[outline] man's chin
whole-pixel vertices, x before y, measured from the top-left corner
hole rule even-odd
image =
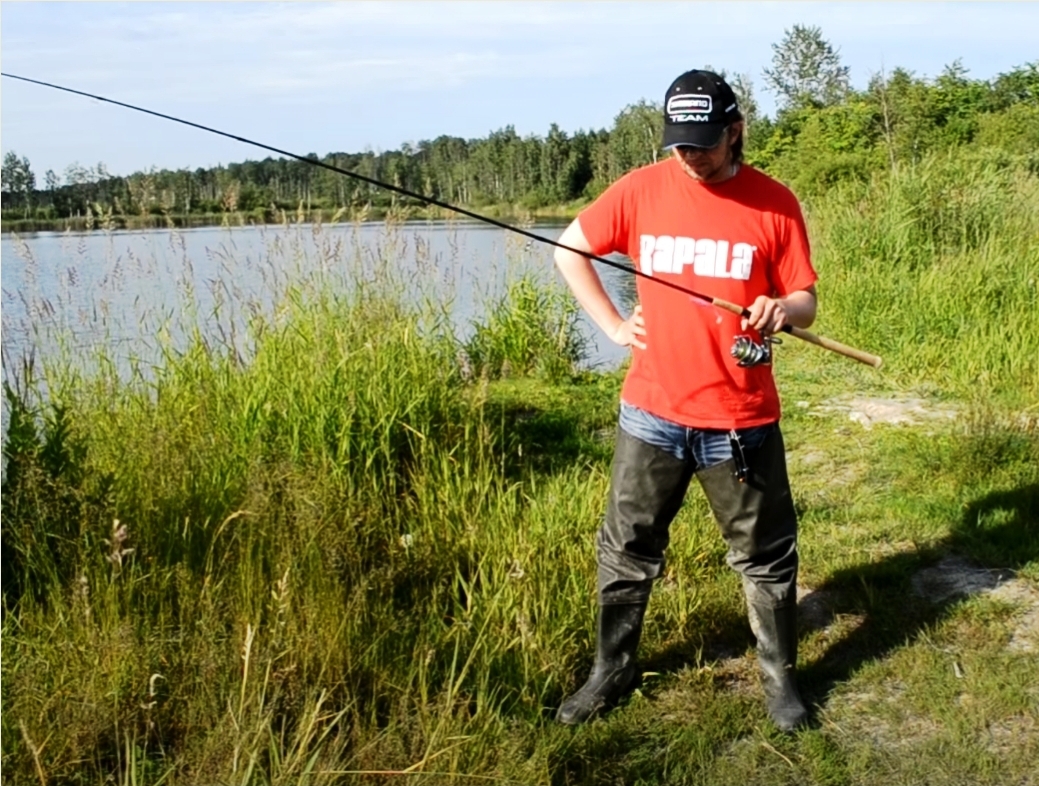
[[[687,165],[686,165],[684,169],[689,176],[696,180],[706,180],[716,173],[715,171],[708,168],[697,168]]]

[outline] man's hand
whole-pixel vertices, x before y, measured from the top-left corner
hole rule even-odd
[[[617,326],[610,334],[610,339],[621,346],[633,346],[645,350],[647,345],[638,337],[646,335],[645,324],[641,305],[636,305],[633,312],[629,318],[621,322]]]
[[[780,332],[788,320],[784,304],[779,300],[760,295],[748,309],[750,316],[742,319],[741,323],[742,329],[753,328],[763,335],[769,335]]]
[[[796,327],[807,328],[814,322],[817,304],[815,287],[814,285],[806,290],[799,290],[783,298],[775,299],[760,295],[748,309],[750,316],[742,318],[741,325],[744,330],[751,327],[763,335],[770,335],[780,332],[785,325],[789,324]]]

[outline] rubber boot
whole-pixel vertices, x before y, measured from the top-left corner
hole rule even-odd
[[[752,601],[752,594],[748,593],[748,609],[750,624],[757,641],[757,653],[768,714],[779,729],[784,732],[791,732],[808,722],[808,713],[797,689],[795,676],[796,672],[797,646],[796,604],[791,603],[776,607]]]
[[[591,673],[585,684],[575,693],[564,701],[557,712],[556,721],[568,725],[577,725],[592,719],[613,707],[633,688],[638,676],[635,657],[641,634],[647,603],[632,604],[612,604],[599,607],[596,659]]]

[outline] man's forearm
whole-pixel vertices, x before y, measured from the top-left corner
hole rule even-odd
[[[590,260],[581,254],[557,247],[554,256],[557,267],[580,305],[600,329],[612,338],[615,334],[618,327],[624,320],[604,288],[599,277]],[[579,223],[576,219],[564,232],[558,242],[573,248],[591,252],[590,246],[581,229]]]
[[[556,254],[556,264],[578,302],[594,322],[603,332],[612,337],[623,319],[605,290],[598,275],[587,258],[560,249]],[[565,255],[570,259],[561,259]]]

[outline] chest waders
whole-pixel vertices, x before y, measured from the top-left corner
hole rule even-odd
[[[796,579],[798,565],[797,542],[797,521],[787,474],[783,441],[778,426],[757,450],[747,451],[748,476],[742,484],[734,478],[734,461],[730,460],[697,473],[720,529],[729,547],[727,563],[741,573],[750,626],[756,640],[757,655],[769,716],[782,731],[791,731],[808,721],[808,714],[796,687],[797,633]]]
[[[599,605],[596,656],[591,675],[584,686],[562,704],[556,717],[563,724],[578,724],[595,717],[616,704],[634,685],[638,675],[635,657],[653,581],[662,574],[670,524],[680,507],[692,473],[692,466],[618,428],[605,521],[597,536],[598,586]]]
[[[606,516],[597,538],[599,612],[596,660],[587,683],[560,706],[556,720],[570,725],[590,720],[617,703],[633,687],[638,675],[635,658],[652,583],[663,574],[670,527],[694,474],[704,491],[728,548],[727,563],[741,574],[751,628],[757,642],[757,653],[768,712],[779,729],[789,732],[807,721],[807,712],[799,696],[794,678],[797,646],[796,619],[797,523],[788,481],[782,437],[777,424],[758,446],[744,448],[745,480],[740,482],[734,458],[699,470],[693,461],[679,459],[618,429]]]

